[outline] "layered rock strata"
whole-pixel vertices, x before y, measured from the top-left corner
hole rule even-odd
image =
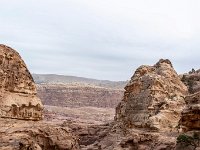
[[[182,81],[186,84],[184,85],[188,86],[189,91],[189,95],[187,95],[185,99],[186,105],[182,113],[182,118],[181,116],[180,124],[185,131],[192,130],[199,130],[200,128],[200,70],[195,71],[193,68],[189,73],[182,75]]]
[[[193,94],[200,91],[200,70],[194,71],[196,70],[192,69],[193,70],[188,73],[181,75],[181,79],[188,88],[189,92],[189,93]]]
[[[0,81],[1,79],[0,88],[0,117],[5,118],[23,119],[30,120],[38,120],[42,119],[42,112],[43,106],[40,99],[36,96],[37,92],[36,91],[36,87],[32,77],[26,66],[26,65],[20,56],[16,51],[9,47],[4,45],[0,45]]]
[[[78,84],[39,84],[41,85],[37,85],[38,95],[42,101],[44,105],[58,106],[71,107],[90,107],[107,108],[115,108],[121,100],[122,99],[124,90],[122,89],[112,89],[88,85]]]
[[[186,86],[182,83],[178,75],[174,69],[170,61],[161,59],[160,61],[153,66],[142,66],[138,68],[133,76],[130,81],[125,88],[124,98],[120,103],[116,109],[116,113],[115,120],[130,128],[138,127],[143,128],[150,128],[158,130],[171,130],[177,125],[180,118],[181,112],[185,104],[184,98],[188,91]]]
[[[187,105],[184,110],[183,109],[182,116],[180,122],[181,126],[182,124],[183,129],[187,131],[188,130],[199,130],[200,128],[200,92],[197,92],[197,93],[189,95],[185,98],[186,103]]]

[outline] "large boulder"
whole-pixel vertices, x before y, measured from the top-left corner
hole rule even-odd
[[[170,61],[161,59],[160,61],[153,66],[142,66],[138,68],[133,76],[130,81],[125,88],[124,98],[120,103],[116,109],[116,113],[115,120],[125,126],[131,128],[137,127],[142,128],[149,128],[159,130],[171,130],[175,128],[178,124],[181,114],[182,109],[185,105],[184,97],[188,92],[187,87],[183,84],[178,75],[174,69]]]
[[[38,120],[42,119],[42,112],[43,106],[40,99],[36,96],[37,92],[36,91],[36,87],[32,77],[24,62],[20,56],[16,51],[9,47],[4,45],[0,45],[0,81],[1,79],[0,86],[0,117],[7,118],[23,119],[28,120]]]

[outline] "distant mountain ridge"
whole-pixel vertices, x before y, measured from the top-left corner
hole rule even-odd
[[[123,89],[128,82],[129,81],[118,81],[100,80],[87,78],[83,77],[69,76],[64,75],[48,74],[32,74],[32,75],[34,79],[37,84],[70,84],[75,83],[84,84],[88,84],[92,85],[106,88]]]
[[[117,81],[99,80],[80,77],[70,76],[59,75],[49,74],[33,74],[33,77],[37,85],[37,89],[38,95],[41,99],[44,104],[47,105],[55,106],[70,107],[93,107],[104,108],[108,107],[109,108],[115,108],[122,99],[123,97],[124,92],[124,88],[127,83],[126,81]]]

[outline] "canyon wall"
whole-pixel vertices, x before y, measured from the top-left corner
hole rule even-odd
[[[37,86],[38,92],[38,96],[42,101],[45,105],[57,106],[70,107],[89,107],[87,106],[104,108],[108,107],[111,108],[115,108],[121,100],[122,99],[124,90],[122,89],[115,89],[102,87],[94,86],[94,85],[75,83],[77,84],[38,84]]]
[[[182,76],[182,80],[187,86],[189,90],[189,94],[187,95],[185,99],[186,103],[186,107],[184,109],[182,113],[182,118],[181,116],[180,124],[185,131],[198,130],[200,129],[200,70],[195,71],[193,68],[192,71],[183,75]]]

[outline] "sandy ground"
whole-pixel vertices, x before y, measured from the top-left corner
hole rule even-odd
[[[45,114],[44,118],[48,120],[48,119],[52,121],[60,121],[69,120],[77,122],[81,122],[91,124],[103,124],[111,122],[114,120],[115,110],[116,109],[110,108],[105,108],[87,107],[83,107],[75,108],[65,107],[51,106],[45,105],[44,114]]]

